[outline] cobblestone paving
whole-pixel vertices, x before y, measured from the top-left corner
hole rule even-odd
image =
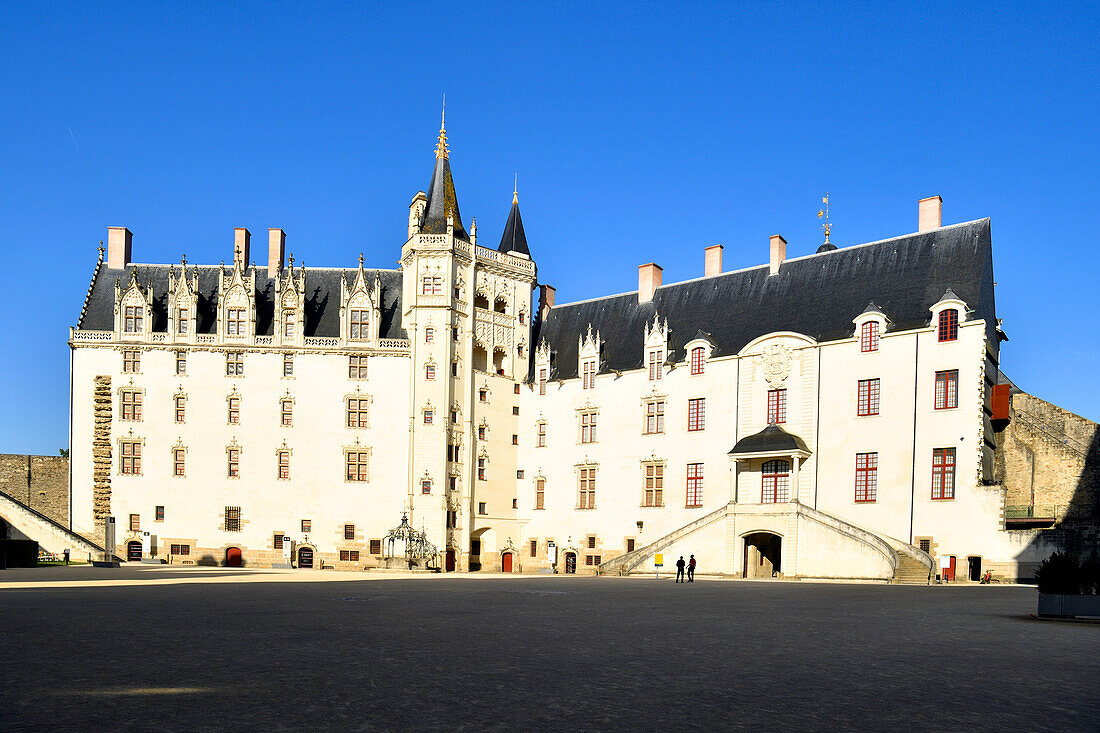
[[[1100,625],[1034,622],[1035,589],[1015,587],[898,587],[870,585],[707,581],[678,585],[664,579],[444,577],[337,582],[283,582],[287,577],[205,569],[181,584],[69,587],[56,581],[78,578],[180,578],[179,571],[63,569],[0,572],[0,730],[645,730],[668,729],[841,730],[1096,730],[1100,714]],[[45,574],[55,582],[34,589],[13,585]]]

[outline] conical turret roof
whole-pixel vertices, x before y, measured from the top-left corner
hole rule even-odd
[[[469,237],[462,223],[449,162],[449,152],[446,139],[445,124],[442,124],[437,145],[435,165],[427,194],[427,204],[421,228],[422,233],[443,234],[447,232],[447,219],[449,214],[453,219],[454,236],[468,241]]]
[[[523,226],[518,203],[518,193],[514,191],[513,200],[510,211],[498,250],[502,252],[516,252],[530,257],[528,246]]]

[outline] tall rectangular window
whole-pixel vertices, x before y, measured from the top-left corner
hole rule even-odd
[[[430,380],[434,380],[436,377],[436,368],[434,364],[429,364],[425,366],[425,379]]]
[[[774,389],[768,391],[767,398],[767,416],[768,424],[782,424],[786,422],[786,389]]]
[[[877,502],[877,478],[878,456],[877,452],[856,453],[855,496],[855,502]]]
[[[233,507],[227,506],[225,509],[225,531],[236,532],[241,531],[241,511],[240,507]]]
[[[858,380],[857,399],[857,416],[870,416],[879,414],[880,396],[880,378],[872,378],[874,379]]]
[[[662,379],[662,372],[663,350],[658,349],[648,351],[648,377],[650,381],[656,381]]]
[[[649,434],[664,433],[664,409],[665,405],[664,401],[651,401],[646,403],[645,424],[645,433]]]
[[[530,557],[537,557],[538,543],[537,539],[531,539],[530,542]]]
[[[945,409],[958,408],[958,370],[952,370],[936,371],[935,376],[935,409]]]
[[[285,340],[294,340],[296,333],[296,314],[292,312],[284,312],[284,331],[283,336]]]
[[[226,376],[243,376],[244,373],[243,352],[226,352]]]
[[[597,413],[593,411],[580,413],[580,443],[593,443],[597,441]]]
[[[358,380],[362,380],[367,378],[367,363],[368,357],[364,355],[351,355],[349,358],[349,379]]]
[[[429,479],[421,479],[421,486],[422,494],[431,494],[432,486],[432,481]]]
[[[705,429],[705,398],[693,398],[688,400],[688,431],[700,431]]]
[[[350,321],[349,338],[352,340],[366,340],[369,336],[369,311],[364,309],[354,309],[350,311]]]
[[[185,477],[186,457],[186,449],[182,448],[177,448],[173,450],[174,475],[178,477]]]
[[[230,478],[238,478],[240,474],[239,462],[240,456],[240,449],[236,448],[229,448],[227,451],[227,476]]]
[[[880,333],[880,325],[878,321],[871,321],[864,323],[861,327],[860,342],[861,352],[870,352],[877,351],[879,347]]]
[[[704,347],[696,347],[692,349],[690,357],[690,373],[694,375],[704,374]]]
[[[141,460],[142,446],[140,441],[122,441],[120,445],[120,473],[126,475],[141,475]]]
[[[227,308],[227,335],[234,336],[238,336],[245,335],[245,308]]]
[[[546,447],[547,443],[547,423],[543,422],[539,422],[537,425],[537,432],[536,447]]]
[[[184,423],[186,415],[186,396],[182,395],[176,395],[174,398],[175,423]]]
[[[124,333],[141,333],[143,330],[144,306],[124,306]]]
[[[644,465],[644,485],[643,506],[650,507],[656,507],[663,506],[663,492],[664,464],[658,463],[649,463]]]
[[[355,540],[355,524],[344,524],[344,540]]]
[[[227,424],[240,424],[240,397],[234,397],[230,396],[227,401]]]
[[[687,463],[686,496],[686,501],[685,506],[688,508],[694,508],[702,506],[702,500],[704,467],[704,463]]]
[[[162,505],[155,505],[155,521],[163,521],[165,513],[165,507]]]
[[[123,373],[136,373],[140,372],[140,350],[123,350]]]
[[[547,369],[540,369],[539,372],[538,382],[539,384],[539,395],[546,395]]]
[[[294,366],[293,355],[288,354],[284,354],[283,359],[283,377],[293,377],[294,371]]]
[[[350,428],[368,428],[368,414],[369,400],[365,398],[353,398],[347,398],[346,405],[346,426]]]
[[[140,390],[127,390],[123,389],[120,394],[120,419],[130,421],[142,421],[142,409],[143,395]]]
[[[535,503],[534,508],[537,510],[541,510],[545,509],[545,491],[546,483],[545,479],[540,478],[535,480]]]
[[[486,480],[486,459],[483,457],[479,457],[477,460],[477,476],[478,480]]]
[[[129,527],[130,531],[140,531],[140,514],[129,514],[130,521],[130,525]]]
[[[596,372],[596,360],[585,360],[582,364],[582,389],[586,390],[594,388],[594,383]]]
[[[955,448],[951,448],[938,448],[933,450],[932,483],[932,499],[954,499],[955,469]]]
[[[940,312],[938,327],[938,341],[943,342],[957,340],[958,334],[958,311],[954,309],[946,309]]]
[[[282,550],[284,547],[283,532],[275,532],[273,536],[273,549],[278,550]]]
[[[277,478],[286,480],[289,479],[290,465],[290,451],[286,450],[279,450],[277,453]]]
[[[190,316],[189,309],[183,308],[177,309],[177,333],[181,335],[186,335],[189,331]]]
[[[369,453],[364,451],[348,451],[345,453],[346,477],[346,481],[357,482],[366,482],[368,479],[368,465]]]
[[[293,426],[293,409],[294,401],[291,399],[282,399],[280,408],[281,416],[281,424],[284,426]]]
[[[429,425],[433,424],[434,420],[434,410],[423,410],[423,422],[425,425]]]
[[[183,351],[175,351],[175,371],[176,375],[185,375],[187,372],[187,352]]]
[[[579,468],[579,482],[578,509],[595,509],[596,487],[596,476],[597,468]]]
[[[426,327],[424,331],[425,343],[434,343],[434,335],[435,331],[434,327]]]

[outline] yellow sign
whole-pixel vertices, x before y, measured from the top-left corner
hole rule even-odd
[[[663,566],[663,554],[655,554],[655,566]]]

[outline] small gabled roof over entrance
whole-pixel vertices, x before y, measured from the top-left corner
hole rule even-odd
[[[803,452],[807,454],[810,452],[804,440],[798,436],[788,432],[776,424],[770,424],[760,432],[746,437],[738,441],[728,455],[734,456],[767,454],[786,455],[797,452]]]

